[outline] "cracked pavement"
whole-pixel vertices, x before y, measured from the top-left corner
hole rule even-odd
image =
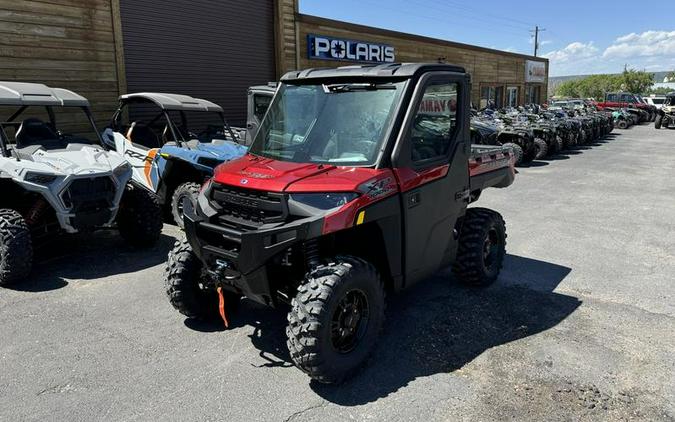
[[[113,232],[57,240],[26,283],[0,292],[0,401],[0,420],[137,421],[155,420],[326,421],[357,420],[505,420],[558,421],[633,420],[670,421],[675,420],[675,210],[673,152],[675,148],[675,131],[643,126],[616,132],[609,140],[522,168],[512,188],[485,192],[476,205],[501,211],[507,223],[509,254],[499,283],[485,290],[463,289],[446,270],[412,290],[390,297],[384,334],[368,365],[352,380],[339,387],[316,385],[290,364],[284,336],[285,313],[246,302],[233,318],[233,328],[224,332],[219,326],[187,321],[170,307],[163,293],[163,262],[179,230],[167,225],[157,250],[137,253],[127,249]]]

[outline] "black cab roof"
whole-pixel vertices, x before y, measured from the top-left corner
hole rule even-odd
[[[323,79],[350,78],[407,78],[412,77],[424,71],[443,71],[459,73],[466,73],[465,69],[459,66],[440,63],[390,63],[386,64],[345,66],[334,68],[312,68],[304,70],[287,72],[280,80],[284,82],[292,82],[304,80]]]

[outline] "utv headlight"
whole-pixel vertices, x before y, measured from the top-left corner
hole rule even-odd
[[[55,175],[35,172],[27,172],[24,178],[25,181],[28,182],[42,185],[46,185],[50,184],[56,180],[59,177]]]
[[[124,162],[113,170],[113,175],[118,178],[124,176],[131,169],[131,165],[127,162]]]
[[[290,196],[291,200],[316,209],[323,210],[328,210],[342,206],[357,198],[359,195],[353,192],[332,192],[330,193],[319,193],[297,194],[291,194]]]

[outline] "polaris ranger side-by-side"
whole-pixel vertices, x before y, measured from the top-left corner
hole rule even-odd
[[[105,148],[94,124],[87,99],[71,91],[32,83],[0,82],[0,109],[3,115],[0,124],[0,240],[0,286],[20,281],[30,273],[34,247],[51,235],[61,232],[74,233],[107,227],[115,223],[122,237],[134,246],[152,246],[158,239],[162,228],[161,215],[156,195],[131,181],[131,168],[122,155]],[[65,132],[66,128],[76,129],[73,133]]]
[[[289,303],[287,344],[294,363],[318,382],[335,383],[349,376],[370,354],[383,323],[385,294],[411,286],[451,264],[459,280],[471,286],[485,286],[497,280],[505,253],[506,235],[504,221],[497,212],[482,208],[467,208],[486,187],[509,187],[515,176],[513,151],[509,148],[470,145],[470,79],[463,68],[445,64],[388,64],[298,71],[285,74],[247,155],[217,167],[213,178],[203,186],[195,207],[186,201],[184,217],[186,240],[178,242],[169,256],[166,274],[167,293],[173,306],[187,317],[206,317],[220,314],[227,326],[227,306],[242,296],[269,306]]]

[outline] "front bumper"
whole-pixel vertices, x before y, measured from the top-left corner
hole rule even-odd
[[[210,218],[203,213],[199,205],[195,208],[190,201],[184,201],[184,228],[187,239],[195,253],[203,263],[214,281],[221,287],[244,295],[253,300],[272,307],[276,302],[275,293],[270,285],[269,264],[270,260],[284,253],[291,247],[306,240],[319,237],[322,233],[323,216],[306,218],[286,224],[278,224],[273,227],[244,232],[209,222]]]
[[[116,213],[116,208],[110,208],[95,211],[83,212],[79,212],[68,218],[69,225],[78,231],[84,231],[108,225],[114,217]]]

